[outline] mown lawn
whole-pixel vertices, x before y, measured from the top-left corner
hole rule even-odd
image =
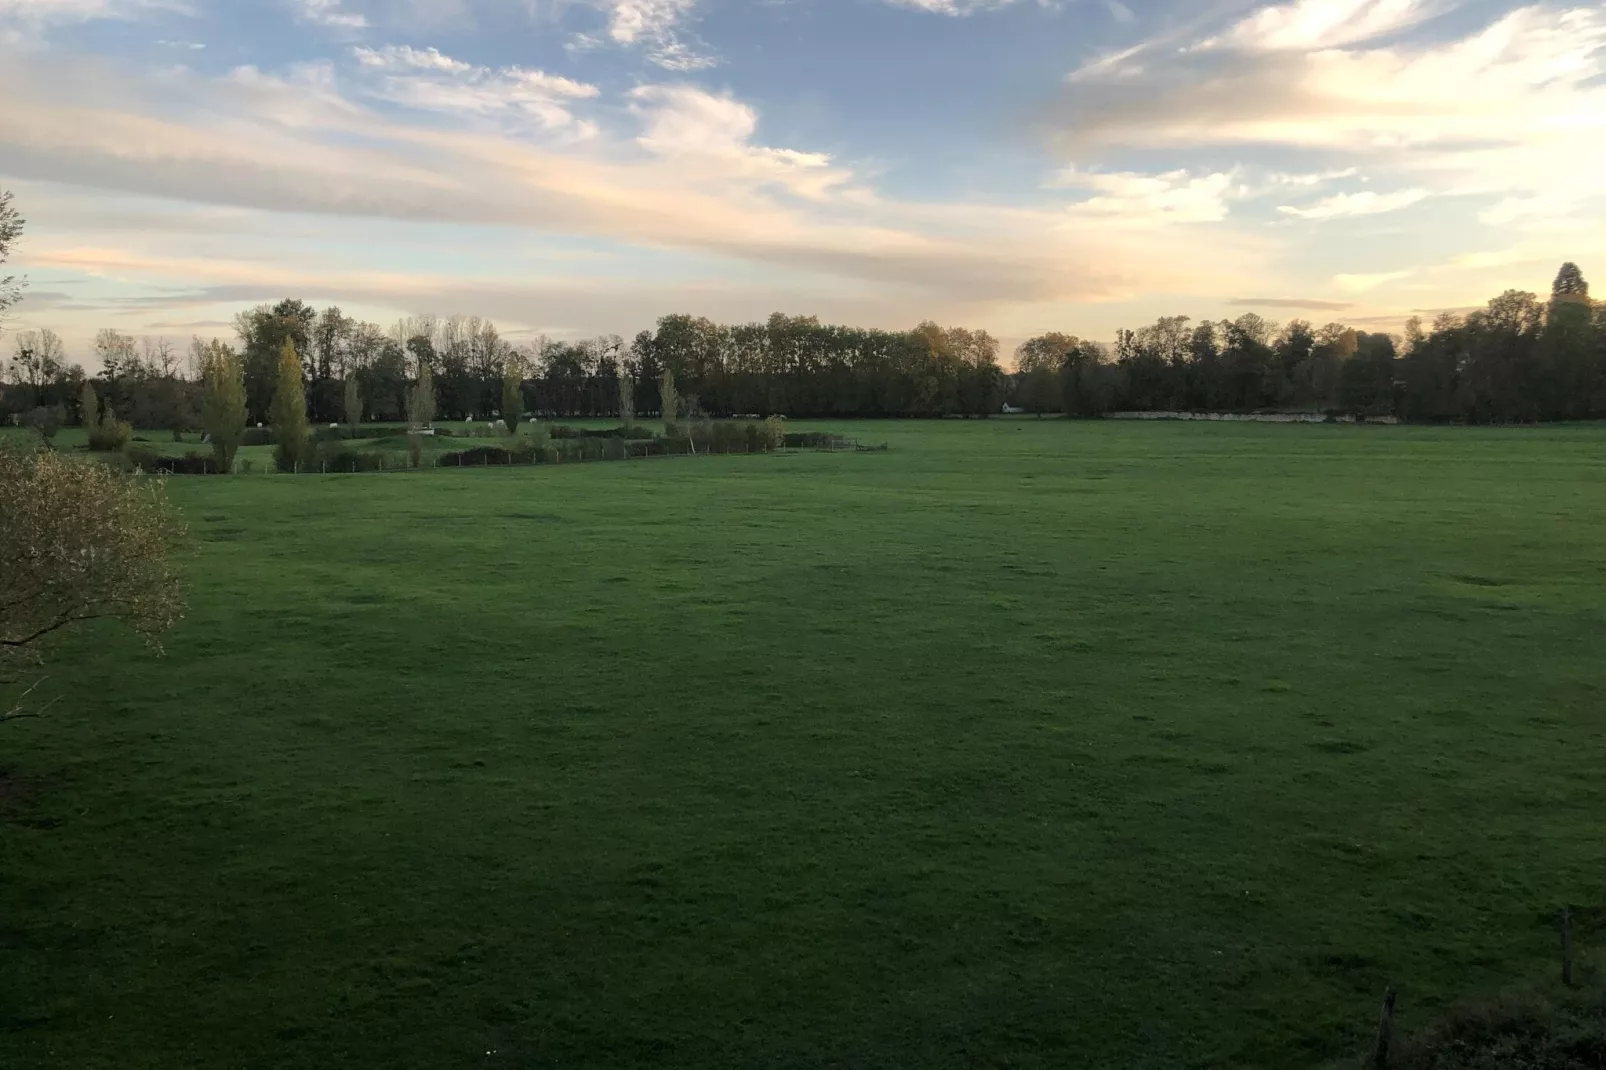
[[[841,425],[893,450],[357,476],[172,479],[193,534],[191,610],[159,660],[113,629],[85,632],[59,653],[48,717],[0,727],[0,1067],[1292,1066],[1357,1049],[1391,981],[1408,1025],[1447,999],[1497,985],[1553,957],[1553,909],[1606,902],[1601,818],[1606,812],[1606,428],[1503,430],[995,422]]]

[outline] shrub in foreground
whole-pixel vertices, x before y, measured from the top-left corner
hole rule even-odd
[[[156,645],[156,637],[180,618],[183,601],[177,574],[169,559],[170,544],[184,532],[157,483],[129,478],[101,464],[86,464],[44,453],[0,449],[0,544],[0,588],[9,596],[0,600],[0,668],[12,661],[34,658],[58,634],[75,623],[100,618],[120,619]],[[18,714],[0,710],[0,719]]]

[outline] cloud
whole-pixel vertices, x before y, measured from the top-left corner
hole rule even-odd
[[[1135,22],[1136,16],[1129,6],[1119,0],[1104,0],[1104,6],[1114,20],[1119,23],[1128,24]]]
[[[702,70],[717,65],[718,60],[685,39],[685,25],[693,16],[698,0],[591,0],[608,18],[606,39],[619,46],[643,48],[650,62],[664,69],[679,72]],[[591,34],[578,34],[567,45],[570,51],[586,51],[604,46],[603,39]]]
[[[1092,190],[1094,195],[1069,207],[1066,214],[1075,219],[1115,221],[1139,225],[1219,222],[1227,217],[1230,202],[1244,195],[1246,191],[1235,175],[1225,172],[1197,175],[1181,170],[1157,174],[1083,171],[1073,167],[1061,173],[1055,185]]]
[[[1288,216],[1309,220],[1322,220],[1378,214],[1396,211],[1418,203],[1431,195],[1425,189],[1407,189],[1384,195],[1369,190],[1357,193],[1341,193],[1322,199],[1307,207],[1279,206],[1277,211]]]
[[[405,70],[462,73],[475,69],[472,64],[447,57],[434,48],[416,49],[406,45],[389,45],[379,49],[368,48],[360,46],[353,48],[353,54],[361,66],[389,71]]]
[[[595,123],[578,119],[572,110],[573,103],[598,97],[598,87],[534,69],[511,67],[495,70],[454,59],[433,48],[417,49],[401,44],[376,49],[359,46],[351,50],[358,67],[360,91],[370,97],[417,110],[502,121],[513,126],[586,138],[596,135]]]
[[[1568,8],[1535,5],[1517,8],[1455,39],[1382,47],[1334,45],[1408,24],[1443,5],[1400,3],[1289,4],[1261,10],[1214,40],[1243,42],[1248,50],[1190,49],[1153,63],[1159,46],[1148,42],[1072,72],[1059,105],[1047,116],[1052,139],[1075,158],[1088,159],[1107,151],[1209,149],[1216,153],[1274,150],[1342,161],[1400,185],[1398,194],[1345,193],[1307,207],[1288,206],[1285,216],[1331,219],[1397,210],[1430,196],[1451,194],[1467,198],[1468,222],[1523,231],[1563,229],[1603,197],[1595,177],[1606,170],[1606,5]]]
[[[1324,311],[1343,311],[1355,307],[1353,302],[1300,298],[1234,298],[1227,301],[1228,305],[1234,307],[1304,309]]]
[[[849,171],[834,167],[828,155],[751,144],[759,120],[753,108],[727,95],[717,95],[691,85],[651,85],[635,88],[628,95],[631,110],[644,124],[636,142],[654,155],[674,162],[683,175],[738,176],[763,181],[774,181],[796,195],[819,200],[852,180]]]
[[[1290,3],[1261,7],[1217,37],[1207,39],[1195,47],[1199,49],[1226,48],[1256,51],[1311,51],[1361,43],[1409,29],[1457,5],[1461,0],[1296,0]]]
[[[758,113],[736,98],[682,85],[640,86],[624,99],[634,132],[603,129],[590,141],[514,138],[470,125],[434,126],[366,106],[364,75],[387,77],[390,62],[429,78],[464,75],[425,52],[343,72],[312,64],[278,77],[253,70],[217,80],[181,70],[150,80],[101,61],[63,56],[0,65],[0,95],[19,104],[0,113],[0,152],[11,175],[199,205],[325,216],[333,227],[354,220],[394,220],[397,226],[453,223],[527,231],[505,239],[513,245],[556,234],[700,256],[741,278],[756,272],[785,280],[786,293],[813,285],[940,311],[985,304],[1125,299],[1154,286],[1175,294],[1245,286],[1268,249],[1264,239],[1216,232],[1198,242],[1163,221],[1199,217],[1198,208],[1181,208],[1192,180],[1174,179],[1172,192],[1134,188],[1118,175],[1093,178],[1095,196],[1148,199],[1159,219],[1142,229],[1120,229],[1060,207],[887,200],[852,169],[824,154],[760,141]],[[194,255],[195,243],[176,240],[184,278],[231,254]],[[72,247],[81,267],[99,245],[88,233]],[[308,271],[303,255],[287,271]],[[142,260],[126,270],[155,271]]]
[[[159,12],[193,14],[186,0],[0,0],[0,43],[20,44],[37,42],[52,27],[102,20],[134,20]]]
[[[1398,270],[1400,271],[1383,272],[1368,274],[1339,274],[1334,276],[1332,281],[1337,288],[1350,293],[1357,293],[1373,289],[1386,283],[1408,278],[1415,274],[1415,270]]]
[[[1017,0],[884,0],[893,6],[909,8],[935,14],[957,17],[969,16],[978,12],[1009,6]]]
[[[370,24],[364,15],[341,10],[341,0],[291,0],[292,8],[298,21],[308,24],[343,31],[354,31],[366,28]]]

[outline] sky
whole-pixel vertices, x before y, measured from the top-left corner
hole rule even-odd
[[[1507,288],[1544,290],[1564,259],[1606,274],[1606,2],[1519,4],[1490,0],[533,0],[0,0],[0,187],[12,190],[29,227],[13,263],[31,282],[7,329],[54,328],[86,365],[88,341],[101,326],[141,335],[231,337],[235,311],[290,296],[383,323],[421,312],[489,316],[509,337],[631,335],[671,312],[744,323],[780,311],[865,326],[907,327],[923,320],[990,330],[1006,347],[1049,329],[1101,340],[1164,315],[1297,317],[1395,331],[1407,316],[1475,306]]]

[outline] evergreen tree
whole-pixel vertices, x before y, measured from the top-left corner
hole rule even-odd
[[[1587,300],[1590,295],[1588,285],[1579,267],[1574,262],[1566,262],[1561,267],[1553,284],[1552,295],[1553,299],[1568,297]]]

